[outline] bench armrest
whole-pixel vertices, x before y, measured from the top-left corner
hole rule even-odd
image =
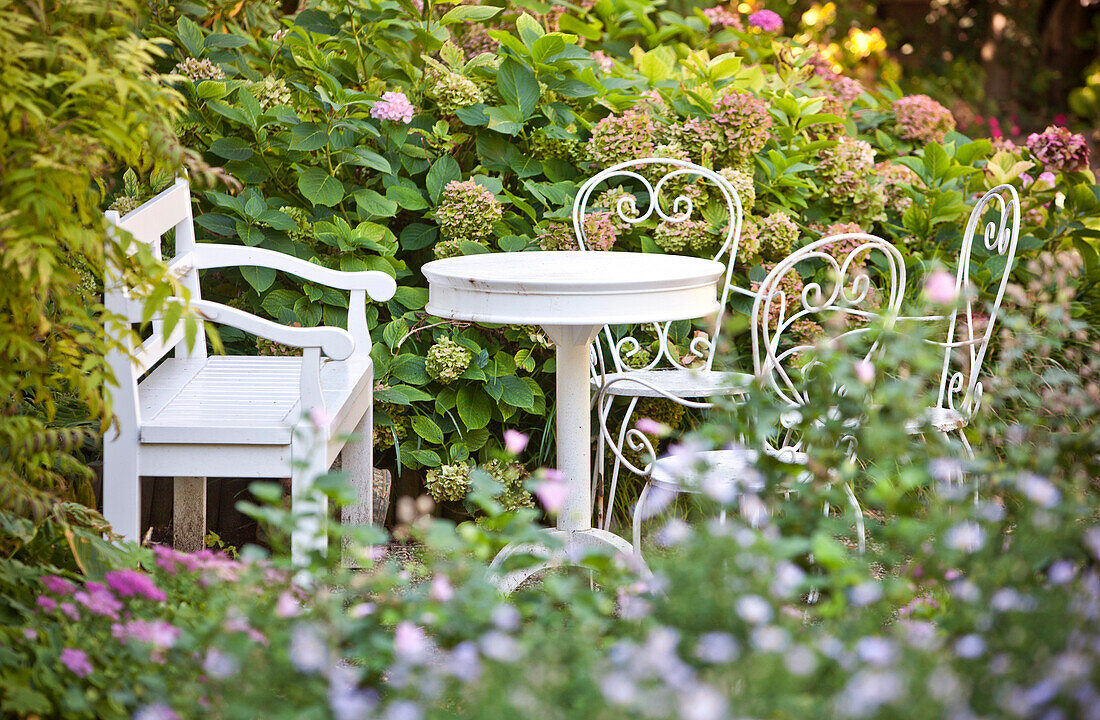
[[[347,359],[355,349],[355,343],[350,333],[343,329],[331,327],[289,327],[222,304],[204,300],[194,300],[189,303],[191,308],[197,311],[203,320],[231,327],[261,338],[287,346],[299,348],[319,348],[325,356],[337,360]]]
[[[196,243],[192,252],[196,269],[205,269],[235,266],[251,266],[264,267],[289,273],[310,281],[338,289],[365,291],[375,301],[386,301],[394,296],[396,289],[396,281],[385,273],[378,271],[365,271],[351,272],[332,269],[283,253],[262,248],[211,243]]]

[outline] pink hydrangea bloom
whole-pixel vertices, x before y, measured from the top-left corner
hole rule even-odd
[[[776,13],[770,10],[764,9],[750,15],[748,19],[750,25],[763,31],[775,33],[780,31],[783,25],[782,18]]]
[[[164,601],[167,597],[165,592],[157,587],[151,578],[144,573],[133,570],[120,570],[118,571],[110,571],[105,574],[105,579],[109,587],[121,597],[140,597],[156,601]]]
[[[621,115],[610,115],[602,119],[592,128],[590,141],[587,149],[592,161],[606,165],[610,165],[627,160],[652,156],[660,133],[657,125],[649,115],[628,110]]]
[[[371,109],[371,116],[376,119],[398,121],[407,124],[411,122],[415,109],[403,92],[397,91],[388,91],[383,94],[381,99],[374,104]]]
[[[731,27],[739,30],[743,30],[743,25],[738,15],[721,6],[716,6],[711,8],[707,8],[702,11],[704,15],[710,23],[712,30],[720,30]]]
[[[1083,170],[1088,167],[1089,153],[1087,142],[1083,135],[1072,133],[1064,127],[1050,126],[1041,133],[1033,133],[1028,136],[1027,147],[1038,160],[1049,170],[1060,172],[1071,172]]]
[[[67,580],[56,575],[48,575],[40,579],[42,583],[49,591],[59,595],[70,595],[75,589],[74,584]]]
[[[857,379],[862,383],[869,384],[874,380],[875,374],[875,369],[872,363],[864,359],[855,362],[854,368]]]
[[[942,142],[947,133],[955,128],[955,120],[950,111],[927,95],[912,95],[901,98],[893,103],[892,108],[896,116],[898,137],[923,143]]]
[[[80,678],[86,677],[92,673],[93,668],[87,655],[83,650],[70,648],[64,648],[61,653],[60,660],[64,666]]]
[[[769,137],[772,118],[765,103],[749,92],[730,92],[719,98],[715,103],[711,120],[719,127],[731,151],[740,157],[750,157],[762,148]]]

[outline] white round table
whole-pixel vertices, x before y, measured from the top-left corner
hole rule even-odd
[[[602,325],[659,322],[703,317],[718,310],[717,285],[725,269],[719,262],[683,256],[618,252],[545,251],[469,255],[432,261],[421,268],[429,283],[428,313],[441,318],[490,323],[541,325],[556,346],[556,392],[557,468],[568,483],[569,495],[557,519],[557,531],[547,531],[560,538],[563,550],[540,553],[529,545],[505,548],[492,563],[497,570],[508,556],[520,552],[540,554],[547,559],[540,565],[502,575],[498,584],[508,593],[534,572],[597,548],[629,553],[633,550],[623,538],[591,526],[590,441],[590,345]]]

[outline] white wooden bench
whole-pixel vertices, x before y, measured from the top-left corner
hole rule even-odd
[[[383,302],[395,294],[396,282],[384,272],[339,272],[284,254],[259,248],[195,242],[189,185],[181,178],[174,185],[123,217],[108,211],[107,220],[161,257],[161,236],[174,228],[175,256],[167,264],[190,294],[190,305],[206,321],[228,326],[274,342],[302,349],[302,357],[208,356],[202,324],[193,345],[188,348],[182,323],[163,337],[163,321],[154,318],[152,336],[137,345],[131,332],[107,357],[117,385],[111,392],[117,424],[107,431],[104,441],[103,513],[121,535],[140,541],[140,476],[174,477],[174,544],[187,551],[200,549],[205,531],[206,477],[291,478],[293,510],[304,514],[291,542],[299,561],[311,549],[324,550],[323,524],[329,515],[325,502],[308,491],[313,480],[331,466],[339,453],[358,493],[357,504],[344,510],[344,522],[372,522],[372,426],[373,374],[370,337],[366,317],[366,295]],[[200,297],[199,270],[232,266],[258,266],[287,272],[309,281],[350,291],[347,329],[328,327],[288,327]],[[142,302],[109,276],[104,288],[106,309],[134,324],[141,320]],[[357,438],[344,446],[349,433]]]

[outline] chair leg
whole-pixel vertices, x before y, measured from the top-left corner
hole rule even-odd
[[[612,473],[607,496],[607,509],[603,529],[609,531],[614,508],[614,501],[617,490],[617,484],[619,475],[622,470],[622,462],[617,455],[612,464]],[[617,447],[620,454],[624,453],[626,435],[630,428],[630,422],[639,398],[633,397],[630,401],[625,413],[617,441]],[[609,413],[614,396],[609,396],[607,411],[604,420]]]
[[[641,534],[641,524],[643,516],[643,509],[648,498],[650,491],[651,485],[647,482],[639,496],[633,515],[632,530],[632,537],[633,547],[635,554],[638,558],[642,557],[640,544]]]
[[[292,448],[292,512],[298,516],[291,538],[292,558],[295,565],[307,565],[310,551],[319,551],[323,553],[327,550],[327,535],[324,528],[328,518],[328,507],[327,498],[312,491],[313,481],[326,471],[323,434],[308,425],[304,424],[296,428]]]
[[[122,433],[110,437],[116,430],[110,429],[104,439],[104,456],[102,493],[104,518],[112,525],[115,532],[123,536],[127,541],[140,542],[141,503],[140,482],[138,466],[138,454],[139,448],[135,438],[131,440]]]
[[[352,526],[374,524],[374,484],[372,435],[373,431],[373,407],[371,406],[352,432],[357,436],[346,444],[341,452],[342,470],[346,472],[355,492],[356,502],[341,509],[341,524]],[[349,554],[349,543],[345,539],[343,558],[344,566],[355,566],[355,561]]]
[[[182,552],[196,552],[203,549],[206,529],[206,506],[207,490],[205,477],[175,477],[173,484],[173,547]]]

